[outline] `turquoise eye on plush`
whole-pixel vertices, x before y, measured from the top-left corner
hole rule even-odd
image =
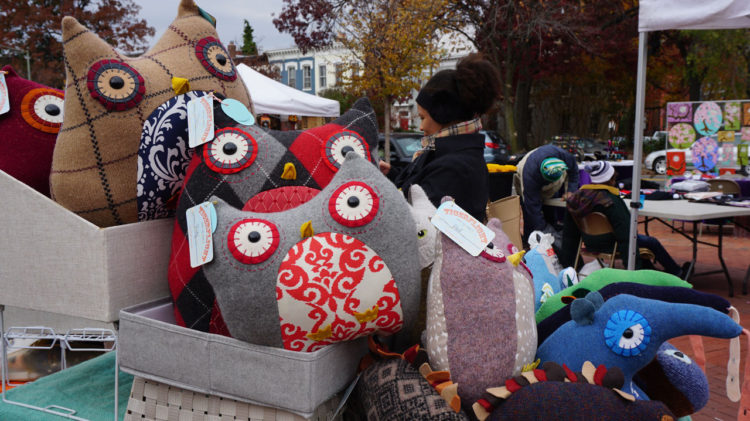
[[[605,343],[610,350],[615,353],[624,357],[635,356],[641,353],[646,348],[650,341],[651,332],[651,328],[648,322],[640,313],[630,310],[621,310],[611,315],[607,323],[604,332]]]

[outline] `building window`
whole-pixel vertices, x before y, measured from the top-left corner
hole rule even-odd
[[[312,76],[311,73],[311,66],[303,66],[303,88],[304,90],[308,90],[312,88],[311,81]]]
[[[296,68],[292,66],[291,66],[287,68],[288,85],[292,87],[296,88]]]
[[[342,84],[343,80],[343,64],[341,63],[336,63],[335,66],[335,75],[336,79],[335,80],[335,84],[336,86],[340,86]]]
[[[326,66],[324,65],[320,65],[319,68],[319,87],[322,88],[326,88],[327,78],[326,70]]]

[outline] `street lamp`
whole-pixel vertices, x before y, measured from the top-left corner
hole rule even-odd
[[[30,67],[30,55],[28,50],[23,50],[8,46],[0,44],[0,48],[17,52],[25,54],[24,55],[24,57],[26,61],[27,73],[27,79],[31,80]]]

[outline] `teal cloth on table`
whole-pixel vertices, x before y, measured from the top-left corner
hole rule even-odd
[[[109,352],[103,355],[69,368],[7,391],[7,399],[13,401],[40,407],[55,405],[76,410],[74,416],[95,421],[107,421],[113,419],[114,403],[114,378],[115,352]],[[14,405],[0,401],[0,421],[56,421],[66,419],[59,416]],[[118,407],[119,421],[124,418],[133,382],[133,376],[120,371],[118,389],[119,402]]]

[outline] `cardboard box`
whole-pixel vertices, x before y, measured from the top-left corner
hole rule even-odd
[[[173,218],[105,228],[99,228],[0,170],[0,293],[0,304],[104,322],[112,322],[118,319],[120,309],[160,297],[168,294],[167,270],[171,248],[171,234],[174,222]]]
[[[118,355],[121,369],[135,376],[193,391],[287,411],[309,418],[318,407],[347,386],[354,377],[361,357],[367,353],[367,345],[364,339],[331,345],[314,352],[299,352],[251,344],[227,337],[176,326],[171,299],[165,298],[160,300],[121,310],[118,346]]]
[[[519,250],[523,249],[521,233],[521,217],[520,196],[516,195],[512,195],[489,203],[487,207],[487,215],[488,219],[493,218],[499,219],[502,223],[503,230],[508,236],[511,241]]]

